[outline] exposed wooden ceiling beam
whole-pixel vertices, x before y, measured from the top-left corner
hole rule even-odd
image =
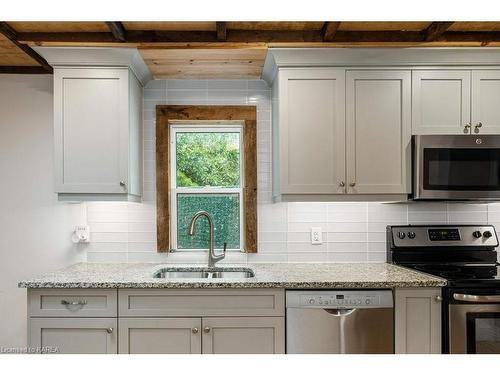
[[[227,37],[227,35],[226,22],[216,22],[217,40],[220,41],[226,41]]]
[[[120,42],[126,42],[127,38],[127,33],[121,22],[114,22],[106,21],[106,23],[111,32],[116,40]]]
[[[47,74],[49,73],[44,67],[40,66],[0,66],[0,74]]]
[[[42,66],[46,73],[53,73],[53,68],[49,65],[47,61],[28,45],[19,42],[19,34],[6,22],[0,21],[0,33],[1,33],[20,49],[29,56]]]
[[[340,24],[340,22],[325,22],[322,29],[322,35],[323,41],[328,42],[330,42],[334,40],[335,35],[337,32],[339,28]]]
[[[455,22],[432,22],[424,32],[424,40],[428,42],[434,41],[436,40],[448,30],[454,23]]]
[[[278,31],[278,30],[231,30],[226,34],[226,41],[223,43],[218,40],[217,34],[212,31],[127,31],[127,43],[154,44],[154,43],[220,43],[220,44],[228,43],[321,43],[326,42],[322,30],[288,30],[288,31]],[[427,34],[421,31],[345,31],[336,29],[333,40],[335,43],[424,43],[430,41],[426,40]],[[19,41],[28,43],[112,43],[116,41],[111,33],[102,33],[102,32],[70,32],[70,33],[18,33],[17,36]],[[433,36],[432,42],[500,42],[500,32],[452,32],[446,31],[437,36]]]

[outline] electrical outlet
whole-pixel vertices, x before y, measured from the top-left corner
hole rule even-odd
[[[89,243],[90,241],[90,229],[88,225],[76,225],[72,237],[72,241],[75,243]]]
[[[322,228],[320,227],[311,227],[311,244],[316,245],[321,244],[323,243],[322,238]]]

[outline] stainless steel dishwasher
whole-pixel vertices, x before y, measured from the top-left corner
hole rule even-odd
[[[392,291],[386,290],[335,290],[313,291],[286,291],[286,353],[291,354],[330,354],[341,353],[364,354],[377,354],[394,353],[394,312]]]

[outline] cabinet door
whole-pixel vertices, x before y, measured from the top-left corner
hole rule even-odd
[[[470,122],[470,71],[465,71],[455,70],[451,71],[443,70],[433,70],[417,71],[412,71],[412,134],[464,134],[464,126]]]
[[[479,70],[472,72],[472,112],[471,116],[472,134],[500,134],[500,112],[499,108],[500,100],[500,70]],[[476,126],[481,123],[480,127]]]
[[[56,181],[56,193],[124,193],[128,181],[128,69],[71,69],[61,68],[54,71],[54,110]]]
[[[441,288],[420,288],[418,289],[396,289],[395,294],[395,352],[398,354],[421,354],[442,353],[441,338],[442,334],[441,329]]]
[[[119,318],[119,354],[201,354],[201,318]]]
[[[378,194],[407,193],[410,187],[411,135],[411,125],[410,114],[411,106],[410,71],[348,71],[346,77],[346,133],[347,155],[347,193]]]
[[[285,346],[284,317],[234,317],[232,318],[202,318],[203,334],[203,343],[202,352],[205,354],[285,354]]]
[[[281,193],[297,194],[332,193],[344,193],[344,189],[341,185],[345,178],[345,133],[344,114],[345,96],[344,91],[345,71],[341,69],[285,69],[279,72],[280,86],[279,92],[280,102],[279,150],[280,186]]]
[[[116,332],[117,322],[116,318],[31,318],[29,322],[29,344],[31,348],[46,348],[48,353],[75,354],[117,354],[117,334]]]

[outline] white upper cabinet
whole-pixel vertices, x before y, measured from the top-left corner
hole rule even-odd
[[[468,70],[414,70],[412,73],[412,133],[420,135],[423,134],[464,134],[464,130],[468,133],[468,126],[470,123],[470,82],[471,72]]]
[[[346,76],[346,128],[347,172],[347,192],[351,194],[401,194],[408,193],[410,188],[411,114],[411,72],[401,70],[385,71],[347,71]]]
[[[474,70],[472,73],[472,91],[471,126],[472,134],[500,134],[500,70]]]
[[[99,199],[114,200],[139,199],[141,195],[142,179],[141,115],[142,105],[142,86],[134,75],[127,67],[115,68],[59,67],[54,70],[54,119],[56,190],[60,199],[79,199],[88,200]]]
[[[345,104],[344,77],[346,72],[342,69],[285,69],[279,72],[279,125],[275,124],[273,131],[279,138],[274,144],[279,162],[275,167],[281,172],[274,176],[280,180],[279,189],[280,194],[335,194],[344,192],[343,185],[345,181]]]
[[[140,201],[142,193],[142,105],[143,87],[152,77],[147,66],[136,48],[66,47],[35,47],[38,53],[43,56],[54,69],[54,123],[55,189],[59,200],[79,201],[86,200],[127,200]]]

